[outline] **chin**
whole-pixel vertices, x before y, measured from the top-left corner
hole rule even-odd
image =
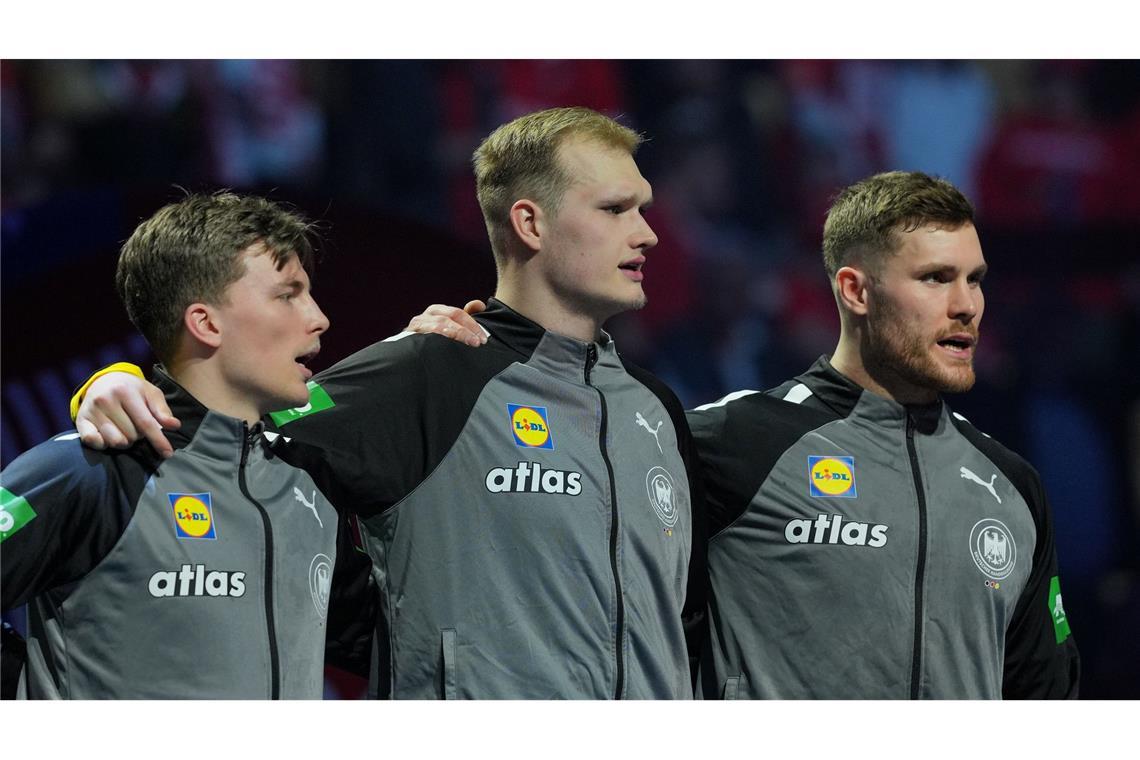
[[[948,368],[943,365],[933,364],[925,369],[923,381],[924,386],[933,389],[940,393],[963,393],[968,391],[974,386],[976,379],[975,371],[971,365]]]
[[[302,407],[309,403],[309,392],[307,387],[303,383],[299,390],[291,390],[287,393],[276,394],[273,411],[278,411]]]
[[[976,381],[976,375],[971,368],[967,373],[958,373],[950,377],[947,377],[940,392],[949,393],[963,393],[969,391],[974,385]]]
[[[618,313],[629,311],[635,311],[644,308],[648,302],[648,298],[640,289],[637,294],[629,298],[616,302],[617,307],[620,311]]]

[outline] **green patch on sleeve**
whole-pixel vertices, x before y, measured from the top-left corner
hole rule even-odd
[[[37,516],[27,499],[17,495],[0,486],[0,543],[12,536]]]
[[[274,422],[279,427],[304,417],[336,406],[327,392],[315,381],[310,381],[306,384],[310,392],[309,403],[304,406],[271,413],[270,417]]]
[[[1052,617],[1057,645],[1062,643],[1072,634],[1063,605],[1059,582],[1059,577],[1055,576],[1050,581],[1049,602],[1049,609]]]

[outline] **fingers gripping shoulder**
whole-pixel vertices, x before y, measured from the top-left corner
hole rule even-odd
[[[116,362],[101,369],[92,374],[76,391],[71,398],[69,408],[71,421],[75,422],[79,412],[79,408],[87,391],[96,380],[105,375],[115,372],[125,372],[145,380],[142,370],[136,365],[126,362]]]

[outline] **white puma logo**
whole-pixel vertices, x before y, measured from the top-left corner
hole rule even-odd
[[[960,467],[960,473],[962,478],[975,482],[990,491],[1000,505],[1001,500],[996,491],[994,485],[997,476],[995,472],[988,483],[984,481],[978,476],[966,467]]]
[[[302,491],[297,487],[293,488],[296,500],[301,502],[306,507],[312,511],[322,529],[323,529],[323,523],[316,509],[316,492],[314,489],[312,496],[312,501],[306,500]]]
[[[637,424],[643,427],[654,436],[658,446],[659,452],[663,453],[658,436],[658,432],[664,421],[658,421],[656,428],[651,428],[647,421],[640,412],[636,412],[636,420]]]

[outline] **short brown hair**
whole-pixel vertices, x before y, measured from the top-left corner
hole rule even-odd
[[[556,157],[561,142],[572,136],[596,141],[606,146],[624,150],[633,155],[643,140],[641,135],[604,115],[582,106],[549,109],[525,115],[497,128],[482,143],[473,155],[477,195],[496,257],[502,254],[510,208],[517,199],[525,197],[535,200],[549,213],[555,213],[570,180]]]
[[[194,302],[217,304],[223,302],[225,289],[244,275],[245,267],[240,255],[254,244],[260,244],[279,270],[295,255],[307,270],[313,262],[312,225],[296,213],[258,196],[241,196],[225,191],[213,194],[192,194],[178,202],[167,205],[139,225],[122,247],[115,276],[116,289],[134,326],[142,333],[161,362],[169,362],[177,347],[185,309]]]
[[[873,268],[886,254],[897,252],[902,243],[899,233],[912,231],[927,223],[955,229],[974,220],[974,208],[966,197],[950,182],[919,172],[895,171],[877,174],[845,188],[839,193],[828,212],[823,233],[823,257],[828,276],[833,278],[840,268],[857,260]]]

